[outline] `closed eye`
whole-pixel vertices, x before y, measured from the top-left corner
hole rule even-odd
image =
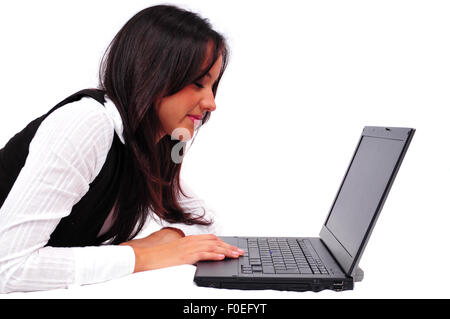
[[[201,89],[205,87],[201,84],[197,82],[192,83],[199,88],[201,88]]]

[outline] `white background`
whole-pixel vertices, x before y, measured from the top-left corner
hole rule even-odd
[[[450,156],[449,146],[450,58],[450,3],[443,1],[191,1],[170,2],[199,13],[227,38],[232,56],[216,97],[217,109],[197,136],[183,163],[183,176],[193,189],[221,215],[225,235],[317,236],[341,181],[364,125],[415,127],[417,131],[360,264],[365,272],[365,279],[349,292],[296,293],[292,292],[218,290],[193,286],[194,266],[183,266],[132,275],[106,283],[44,292],[4,295],[0,298],[172,298],[448,298],[450,257],[448,251]],[[143,8],[160,3],[156,1],[16,1],[0,2],[0,148],[30,121],[46,112],[65,97],[83,88],[96,87],[99,62],[106,47],[125,22]]]

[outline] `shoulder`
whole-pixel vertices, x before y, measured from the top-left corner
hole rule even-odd
[[[84,97],[81,100],[66,104],[57,109],[48,115],[41,125],[66,125],[70,123],[82,125],[91,124],[96,124],[102,126],[108,126],[113,128],[113,122],[106,111],[104,106],[92,98]],[[72,126],[76,128],[76,125]]]
[[[106,111],[103,105],[91,98],[86,98],[64,105],[51,113],[44,119],[35,135],[53,135],[52,138],[59,138],[68,139],[74,142],[87,139],[95,141],[101,139],[112,142],[114,131],[114,125],[112,120]]]
[[[106,111],[103,105],[91,98],[82,98],[81,100],[67,104],[50,113],[43,121],[39,127],[29,147],[30,154],[44,152],[51,153],[60,158],[75,165],[78,163],[85,163],[89,168],[89,174],[92,178],[96,175],[104,163],[114,138],[114,125],[112,120]]]

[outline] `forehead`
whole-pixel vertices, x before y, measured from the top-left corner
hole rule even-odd
[[[206,78],[210,78],[216,80],[220,73],[222,66],[222,55],[219,55],[214,64],[210,69],[208,73],[206,74],[205,75]]]
[[[214,57],[214,53],[215,46],[213,41],[212,40],[208,42],[206,50],[206,55],[201,68],[201,74],[203,74],[207,77],[212,77],[212,76],[216,77],[220,72],[222,67],[222,55],[219,51],[219,54],[215,61],[211,61]]]

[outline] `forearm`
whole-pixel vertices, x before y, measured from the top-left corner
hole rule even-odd
[[[28,255],[21,256],[19,255],[4,255],[0,263],[0,293],[21,292],[45,290],[60,288],[64,288],[73,283],[75,277],[74,258],[72,249],[54,248],[46,247],[38,250]]]
[[[107,246],[102,246],[98,247],[63,248],[47,247],[42,248],[28,255],[3,258],[0,264],[0,293],[35,291],[64,288],[74,284],[82,285],[96,283],[117,278],[129,274],[133,272],[135,259],[133,251],[129,247]]]

